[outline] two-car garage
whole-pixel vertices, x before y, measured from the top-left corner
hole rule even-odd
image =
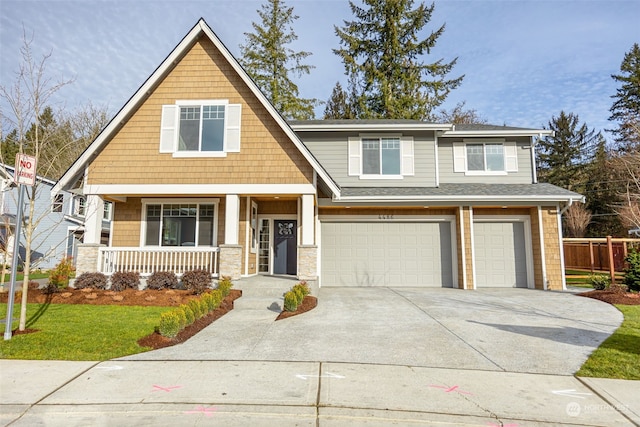
[[[454,218],[429,221],[420,220],[412,221],[399,219],[389,220],[373,220],[369,218],[357,221],[340,219],[321,220],[320,260],[321,286],[377,286],[400,287],[458,287],[458,252],[456,246],[456,222]],[[528,221],[521,219],[504,219],[478,218],[473,223],[473,270],[472,274],[475,279],[475,287],[526,287],[532,284],[531,242]]]

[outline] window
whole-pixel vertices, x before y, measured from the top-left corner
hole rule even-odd
[[[56,212],[60,213],[63,212],[64,196],[63,194],[56,194],[53,201],[52,206],[52,212]]]
[[[86,198],[83,196],[76,196],[73,200],[73,215],[81,217],[85,217],[86,205]]]
[[[164,105],[162,111],[160,153],[173,153],[174,157],[217,156],[225,156],[227,152],[240,152],[240,128],[241,104],[229,104],[225,101],[213,101],[177,101],[175,105]]]
[[[112,202],[104,201],[103,220],[110,221],[112,218],[112,212],[113,204]]]
[[[215,217],[216,205],[212,203],[189,203],[169,204],[152,203],[146,204],[145,213],[145,245],[150,246],[215,246]]]
[[[413,175],[414,171],[413,156],[413,138],[397,136],[363,136],[349,138],[349,176],[358,176],[362,179],[394,179],[409,175]]]
[[[454,172],[463,172],[470,175],[486,174],[484,175],[503,175],[509,172],[517,172],[518,168],[518,163],[516,145],[514,142],[508,142],[488,141],[484,142],[474,141],[467,143],[453,143],[454,157]]]
[[[251,226],[251,253],[255,253],[257,248],[257,242],[258,236],[257,238],[258,228],[257,221],[258,211],[258,207],[256,203],[252,201],[251,206],[251,216],[250,220]]]

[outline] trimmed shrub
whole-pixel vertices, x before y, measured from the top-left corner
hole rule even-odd
[[[201,304],[200,304],[199,300],[195,299],[194,300],[190,300],[187,304],[192,311],[194,315],[196,320],[199,319],[205,315],[206,313],[202,308]]]
[[[293,312],[297,310],[298,302],[298,298],[295,292],[291,291],[289,291],[284,294],[284,310],[287,311]]]
[[[609,287],[610,283],[610,277],[606,275],[600,274],[593,274],[591,275],[590,275],[588,280],[592,287],[596,290],[604,290]]]
[[[219,280],[217,285],[217,289],[221,291],[223,298],[229,295],[231,289],[233,285],[233,284],[230,277],[228,276],[222,276],[221,280]]]
[[[298,289],[303,293],[303,297],[309,295],[310,293],[310,289],[306,282],[307,281],[302,281],[295,285],[294,284],[293,290],[297,290]]]
[[[299,288],[293,287],[291,291],[292,292],[295,294],[296,298],[297,305],[300,305],[302,302],[304,298],[304,294],[303,291]]]
[[[200,304],[201,310],[204,316],[208,315],[210,310],[209,311],[209,306],[206,300],[205,301],[202,297],[198,299],[198,303]]]
[[[198,295],[204,292],[211,287],[212,280],[211,275],[209,272],[203,269],[198,269],[185,272],[182,277],[182,283],[185,289],[189,290],[195,294]]]
[[[72,257],[68,256],[69,257],[63,257],[56,267],[49,272],[49,284],[58,288],[66,288],[69,283],[69,279],[72,273],[75,269],[72,262]]]
[[[160,318],[160,323],[158,328],[158,332],[163,336],[170,338],[174,338],[181,330],[182,328],[180,315],[178,313],[179,310],[172,310],[167,312],[161,313]]]
[[[178,307],[173,310],[179,318],[180,330],[184,329],[187,325],[187,320],[185,311]]]
[[[630,251],[625,259],[627,265],[624,271],[624,283],[630,290],[635,291],[640,291],[640,252],[634,249]]]
[[[111,290],[119,292],[124,290],[128,288],[134,289],[138,289],[140,282],[140,278],[139,273],[135,272],[114,272],[111,277]]]
[[[147,281],[147,288],[157,290],[168,289],[173,289],[177,288],[178,284],[178,280],[176,275],[172,272],[168,271],[164,271],[160,272],[155,272],[150,275]]]
[[[107,277],[103,273],[97,272],[85,272],[75,279],[74,286],[77,289],[91,288],[98,289],[106,289],[107,285]]]
[[[221,304],[224,299],[224,298],[221,291],[217,289],[215,290],[214,290],[210,293],[212,297],[213,300],[214,310],[220,307]]]
[[[185,326],[192,325],[195,321],[195,314],[192,309],[188,305],[182,304],[179,308],[183,311],[185,316],[186,322]]]

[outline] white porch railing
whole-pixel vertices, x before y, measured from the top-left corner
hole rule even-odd
[[[157,271],[172,271],[179,276],[185,272],[196,269],[203,269],[209,271],[213,276],[218,275],[218,260],[219,248],[215,247],[171,247],[151,248],[129,247],[100,247],[98,257],[98,268],[99,272],[109,275],[117,271],[136,272],[143,276],[149,275]]]

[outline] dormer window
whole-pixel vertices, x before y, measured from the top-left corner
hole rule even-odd
[[[393,135],[387,136],[361,135],[363,136],[349,138],[349,176],[358,176],[362,179],[401,179],[405,176],[414,174],[413,153],[413,138]]]
[[[229,152],[240,152],[240,126],[241,104],[229,104],[224,100],[209,100],[207,101],[177,101],[175,105],[164,105],[162,112],[160,153],[172,153],[174,157],[224,157]]]

